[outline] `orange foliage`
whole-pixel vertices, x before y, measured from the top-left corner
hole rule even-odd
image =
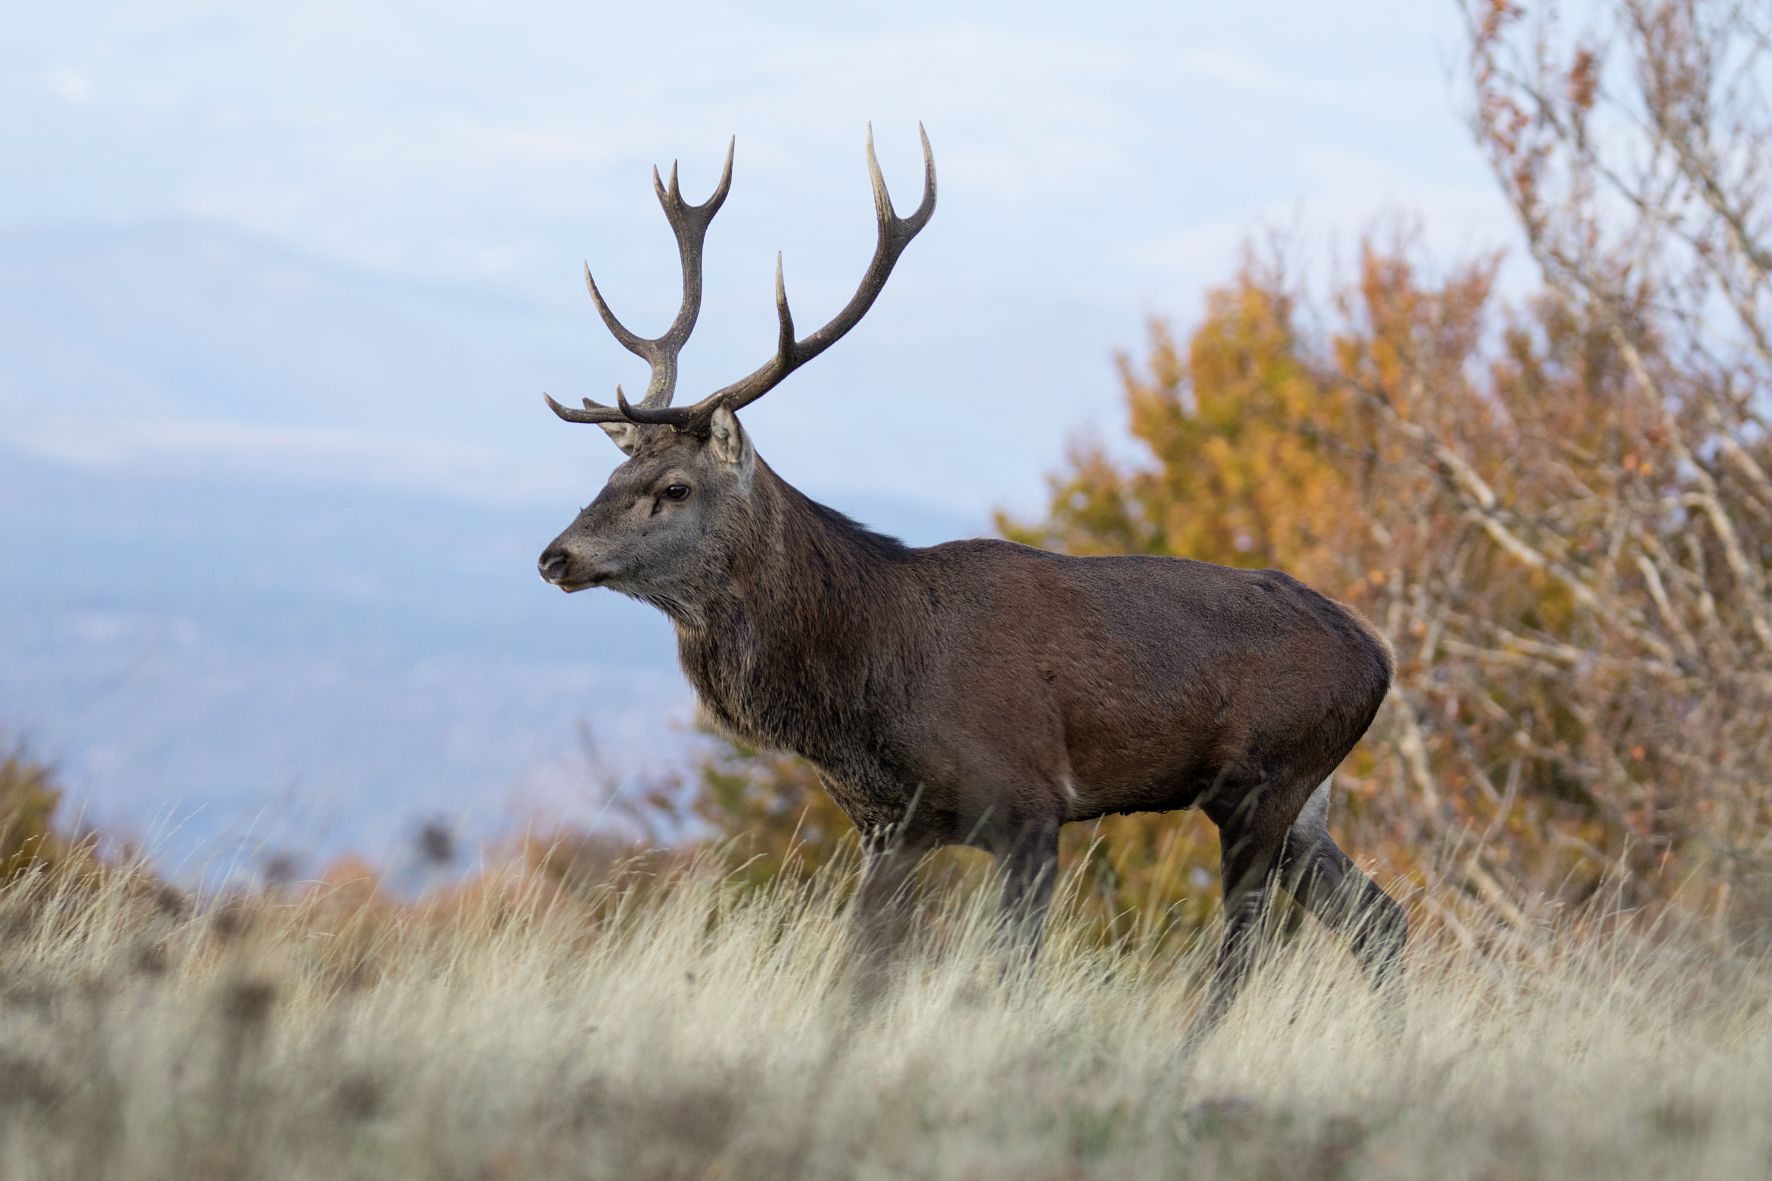
[[[1769,826],[1760,772],[1772,745],[1763,717],[1764,675],[1719,645],[1704,670],[1666,659],[1728,588],[1717,564],[1668,567],[1668,577],[1695,582],[1679,597],[1653,583],[1658,557],[1692,530],[1668,510],[1693,488],[1662,410],[1631,392],[1632,365],[1616,338],[1548,296],[1511,309],[1495,298],[1493,257],[1429,280],[1408,241],[1366,245],[1357,272],[1326,307],[1330,329],[1313,337],[1301,329],[1298,300],[1273,271],[1249,265],[1207,297],[1204,316],[1183,347],[1167,324],[1154,323],[1145,361],[1119,363],[1141,459],[1120,464],[1097,445],[1075,444],[1041,521],[998,520],[1006,536],[1075,554],[1138,552],[1285,569],[1358,607],[1390,636],[1399,656],[1397,684],[1372,733],[1338,773],[1333,825],[1356,855],[1458,897],[1515,915],[1527,894],[1586,897],[1623,869],[1626,898],[1646,905],[1685,885],[1687,897],[1718,906],[1760,866]],[[1106,932],[1201,925],[1216,905],[1216,836],[1198,817],[1117,817],[1067,833],[1067,863],[1081,866],[1082,903]],[[728,747],[705,764],[687,805],[697,820],[737,841],[752,876],[767,879],[795,855],[809,865],[827,860],[849,829],[811,771],[791,758]],[[1698,774],[1723,732],[1749,747],[1729,760],[1748,778],[1711,781]],[[1762,567],[1772,554],[1772,515],[1742,518]],[[1725,609],[1717,618],[1737,633],[1748,621]]]

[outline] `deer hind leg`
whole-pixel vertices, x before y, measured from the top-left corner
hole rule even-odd
[[[1354,863],[1334,841],[1325,827],[1329,782],[1326,778],[1316,789],[1288,833],[1281,872],[1281,884],[1302,907],[1346,940],[1374,988],[1390,992],[1400,973],[1401,960],[1407,937],[1407,917],[1401,906]]]
[[[1186,1034],[1183,1047],[1193,1048],[1223,1019],[1243,987],[1258,950],[1293,829],[1300,823],[1315,831],[1310,818],[1325,805],[1312,790],[1320,778],[1285,772],[1269,774],[1231,768],[1202,796],[1200,805],[1219,830],[1224,908],[1224,930],[1205,1005]]]
[[[1220,1023],[1238,996],[1251,968],[1271,898],[1273,878],[1279,862],[1281,841],[1266,836],[1254,825],[1229,818],[1220,824],[1222,855],[1221,873],[1224,895],[1224,930],[1205,1004],[1188,1031],[1185,1044],[1193,1047]]]

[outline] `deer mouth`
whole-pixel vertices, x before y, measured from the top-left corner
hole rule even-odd
[[[567,593],[571,593],[601,585],[609,580],[611,573],[608,569],[592,569],[587,571],[568,549],[556,543],[543,552],[538,562],[538,572],[543,580]]]

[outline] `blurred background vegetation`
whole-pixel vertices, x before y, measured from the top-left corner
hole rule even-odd
[[[1552,7],[1487,0],[1467,7],[1471,127],[1526,235],[1529,269],[1513,276],[1500,255],[1428,260],[1406,227],[1369,234],[1344,270],[1313,284],[1290,271],[1292,243],[1264,242],[1211,295],[1191,328],[1156,319],[1142,350],[1118,358],[1134,444],[1079,437],[1039,520],[998,519],[1004,536],[1071,554],[1146,553],[1285,570],[1359,608],[1389,636],[1399,658],[1396,684],[1370,735],[1337,775],[1333,823],[1346,846],[1381,867],[1524,921],[1526,898],[1581,899],[1616,888],[1626,906],[1656,907],[1672,899],[1720,924],[1768,925],[1772,858],[1772,430],[1772,228],[1767,17],[1750,6],[1682,0],[1619,0],[1601,33],[1572,33]],[[795,760],[729,745],[705,761],[690,783],[647,804],[732,839],[730,853],[757,877],[828,861],[850,827]],[[1216,834],[1199,818],[1150,815],[1071,827],[1067,860],[1084,863],[1084,901],[1108,924],[1207,921],[1216,874]]]
[[[1769,19],[1760,7],[1713,0],[1610,0],[1593,32],[1576,31],[1552,6],[1469,0],[1466,58],[1470,126],[1523,230],[1524,256],[1428,259],[1407,226],[1375,230],[1327,277],[1301,274],[1296,243],[1262,241],[1187,322],[1154,319],[1146,342],[1117,360],[1132,438],[1078,437],[1039,519],[998,518],[1003,536],[1071,554],[1146,553],[1285,570],[1358,608],[1388,635],[1399,660],[1396,684],[1371,733],[1337,774],[1331,825],[1355,856],[1423,886],[1422,903],[1456,929],[1464,905],[1527,924],[1541,898],[1576,904],[1608,889],[1628,908],[1679,911],[1725,933],[1772,929],[1772,322],[1772,201]],[[535,869],[571,887],[694,855],[723,857],[746,882],[806,873],[846,854],[853,830],[802,762],[718,740],[698,766],[618,789],[619,812],[643,847],[672,847],[637,859],[629,837],[558,833],[523,849]],[[1105,934],[1196,929],[1216,908],[1217,836],[1198,816],[1136,816],[1071,827],[1066,851],[1083,907]],[[15,747],[0,765],[0,874],[92,853],[92,844],[57,832],[54,776]],[[955,853],[948,864],[976,874],[977,861]]]

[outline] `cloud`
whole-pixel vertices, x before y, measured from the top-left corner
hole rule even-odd
[[[94,88],[92,78],[84,71],[66,67],[49,70],[42,77],[43,86],[49,94],[69,104],[83,104],[92,98]]]
[[[572,471],[502,451],[460,443],[340,429],[198,420],[121,421],[114,419],[52,417],[13,426],[4,440],[27,454],[85,467],[189,470],[193,468],[258,476],[274,471],[279,477],[416,489],[459,496],[468,489],[475,499],[511,502],[571,494],[579,483]]]
[[[1221,49],[1200,49],[1183,52],[1180,60],[1184,68],[1199,77],[1241,90],[1268,93],[1284,91],[1288,85],[1286,78],[1266,65],[1234,52]]]
[[[1341,73],[1335,76],[1278,68],[1247,54],[1224,48],[1201,48],[1183,52],[1178,60],[1190,78],[1246,96],[1276,99],[1294,103],[1299,111],[1328,109],[1351,115],[1389,119],[1409,117],[1423,98],[1425,77],[1418,73],[1391,73],[1384,70]]]
[[[1130,242],[1120,253],[1121,259],[1142,276],[1148,292],[1170,307],[1174,300],[1162,298],[1174,292],[1196,292],[1229,276],[1243,246],[1269,229],[1300,235],[1307,250],[1365,231],[1389,217],[1420,215],[1423,244],[1440,259],[1467,258],[1472,251],[1511,247],[1518,233],[1506,205],[1491,185],[1474,180],[1464,185],[1367,152],[1336,146],[1308,146],[1295,151],[1292,160],[1292,192],[1239,207],[1230,212]]]

